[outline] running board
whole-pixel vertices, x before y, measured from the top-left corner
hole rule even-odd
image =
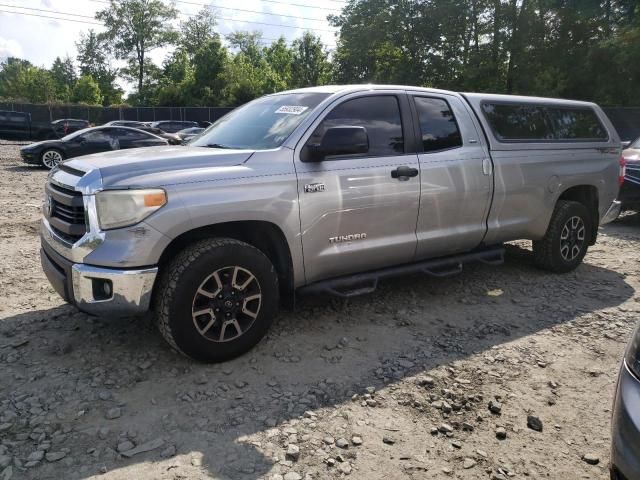
[[[414,273],[423,273],[437,277],[446,277],[462,272],[463,264],[475,261],[491,265],[498,265],[504,262],[505,248],[501,245],[463,254],[445,257],[396,266],[368,272],[354,274],[321,281],[299,288],[298,293],[306,294],[328,293],[343,298],[348,298],[371,293],[376,290],[379,280]]]

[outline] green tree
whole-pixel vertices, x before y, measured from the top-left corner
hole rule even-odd
[[[219,37],[215,30],[215,27],[217,23],[215,13],[209,8],[205,7],[196,14],[180,24],[180,45],[191,57],[209,40]]]
[[[188,105],[193,103],[191,95],[193,89],[194,75],[193,68],[190,63],[188,54],[182,49],[177,49],[164,61],[154,104],[166,106]]]
[[[76,82],[73,89],[72,96],[73,102],[94,105],[100,105],[102,102],[102,97],[98,83],[89,75],[82,75]]]
[[[96,18],[104,23],[106,31],[99,35],[110,43],[117,58],[124,59],[129,62],[129,73],[134,64],[137,68],[138,101],[145,100],[144,88],[148,52],[174,42],[178,39],[178,33],[172,28],[171,23],[177,16],[178,12],[172,4],[168,5],[159,0],[110,0],[110,6],[96,13]]]
[[[269,46],[264,49],[264,57],[271,68],[277,73],[288,88],[293,88],[292,77],[292,67],[294,56],[291,48],[288,46],[284,37],[280,37]]]
[[[224,87],[225,80],[223,75],[228,61],[228,53],[217,36],[208,40],[196,51],[192,62],[194,74],[193,95],[195,105],[214,105],[222,101],[223,95],[222,91]]]
[[[57,56],[52,65],[50,72],[56,87],[56,99],[67,103],[70,99],[71,91],[77,78],[75,67],[71,58],[67,56],[64,60]]]
[[[315,36],[309,32],[305,32],[301,38],[294,40],[292,47],[292,85],[299,87],[307,87],[325,84],[329,78],[330,68],[330,64],[328,60],[328,54],[325,50],[320,38]]]
[[[121,103],[124,92],[116,83],[118,74],[118,70],[111,67],[109,47],[91,28],[87,34],[82,33],[79,40],[76,44],[78,52],[77,60],[79,65],[79,70],[81,75],[89,75],[98,83],[103,99],[103,105],[107,106]]]
[[[258,31],[249,32],[247,31],[238,31],[228,34],[226,38],[232,48],[237,49],[249,61],[255,66],[259,65],[260,61],[264,58],[261,46],[262,33]]]
[[[0,97],[10,99],[27,99],[27,87],[28,71],[34,67],[29,61],[14,57],[8,57],[6,60],[0,63]]]

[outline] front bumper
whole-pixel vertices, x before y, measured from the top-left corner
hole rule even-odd
[[[631,480],[640,478],[640,382],[629,370],[624,361],[620,371],[614,404],[612,419],[612,437],[611,460],[612,478],[618,478]]]
[[[622,203],[616,200],[611,205],[600,221],[600,225],[604,225],[609,223],[617,219],[621,211]]]
[[[73,263],[60,255],[42,238],[41,261],[43,269],[49,281],[53,287],[62,297],[66,301],[75,305],[84,312],[95,315],[107,315],[126,316],[140,314],[149,310],[150,302],[154,283],[158,271],[157,267],[130,269],[117,269],[97,267],[79,263]]]
[[[23,162],[27,164],[36,165],[41,165],[40,157],[33,152],[25,152],[21,151],[20,154]]]

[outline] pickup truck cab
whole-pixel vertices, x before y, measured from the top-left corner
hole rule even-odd
[[[613,127],[597,104],[553,99],[462,93],[413,87],[357,85],[329,86],[289,91],[261,97],[221,118],[186,147],[166,146],[91,155],[62,163],[49,174],[42,226],[42,264],[53,287],[68,301],[91,314],[128,315],[153,311],[161,332],[172,347],[200,361],[221,361],[245,352],[263,337],[282,302],[290,304],[296,290],[327,292],[346,297],[372,291],[380,278],[417,271],[439,276],[457,273],[466,261],[501,262],[503,241],[531,239],[537,265],[554,272],[567,272],[577,267],[596,238],[598,226],[616,218],[620,205],[615,202],[621,174],[621,143]]]

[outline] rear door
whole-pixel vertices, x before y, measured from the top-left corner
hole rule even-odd
[[[490,158],[481,134],[471,116],[471,112],[461,99],[453,95],[416,93],[411,95],[411,99],[420,147],[418,155],[421,172],[420,210],[417,225],[417,259],[427,258],[471,250],[481,244],[486,232],[486,220],[490,206],[493,184]]]
[[[326,278],[408,262],[414,258],[416,243],[416,225],[420,187],[417,157],[415,153],[411,120],[407,97],[403,92],[373,90],[368,92],[348,95],[338,100],[317,119],[297,145],[295,153],[295,166],[297,171],[302,239],[306,280],[312,282]],[[328,127],[359,126],[366,128],[369,139],[368,153],[348,156],[330,157],[318,162],[302,161],[304,148],[314,148]],[[393,172],[400,167],[413,170],[415,176],[394,179]]]

